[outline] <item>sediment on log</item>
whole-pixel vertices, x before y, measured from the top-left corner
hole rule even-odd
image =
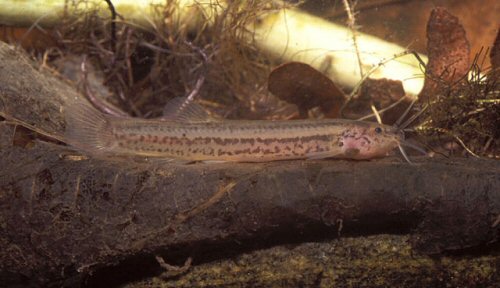
[[[328,241],[302,243],[298,245],[282,245],[241,254],[229,259],[221,259],[195,266],[187,273],[182,274],[178,277],[157,277],[144,279],[127,284],[124,288],[160,287],[164,288],[205,287],[342,287],[460,287],[466,283],[466,287],[497,287],[500,280],[497,271],[498,255],[487,255],[480,257],[446,256],[434,259],[422,254],[415,254],[406,235],[389,235],[384,234],[362,237],[344,237]],[[105,274],[95,279],[106,279]]]
[[[382,233],[409,233],[414,253],[436,254],[497,244],[500,232],[500,166],[497,160],[415,158],[413,166],[395,157],[369,161],[293,161],[255,164],[239,163],[177,165],[142,159],[100,159],[77,157],[80,153],[61,143],[39,136],[26,145],[16,144],[14,137],[27,128],[64,142],[64,103],[78,95],[73,88],[35,66],[23,54],[4,44],[0,44],[0,117],[0,179],[0,282],[5,283],[38,283],[58,285],[71,285],[104,268],[129,261],[135,265],[151,266],[157,253],[175,262],[190,256],[195,258],[194,266],[209,260],[236,254],[243,249],[257,249],[276,244]]]

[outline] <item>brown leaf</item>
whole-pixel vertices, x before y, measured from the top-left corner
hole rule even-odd
[[[367,113],[371,113],[369,105],[374,104],[377,109],[384,109],[405,96],[405,92],[401,81],[388,79],[371,79],[369,78],[364,81],[360,91],[359,98],[362,102],[362,99],[368,100],[366,109]],[[410,101],[409,99],[408,102],[402,103],[384,113],[382,117],[383,123],[389,125],[395,123],[408,106]]]
[[[370,97],[373,102],[377,108],[384,108],[399,100],[401,98],[405,96],[405,92],[401,81],[397,80],[387,79],[375,79],[367,78],[363,83],[360,93],[369,97]]]
[[[469,58],[470,48],[465,31],[458,18],[449,13],[446,9],[439,7],[432,10],[427,27],[427,46],[429,61],[426,68],[426,75],[424,87],[420,94],[421,99],[428,100],[435,95],[441,90],[466,75],[469,70],[470,63]]]
[[[344,102],[345,96],[343,92],[326,76],[309,65],[304,63],[296,62],[290,62],[281,65],[274,69],[270,74],[268,80],[268,90],[281,99],[290,103],[296,104],[299,109],[302,118],[306,118],[308,110],[314,107],[320,107],[325,116],[331,118],[335,118],[339,117],[339,112],[340,108]]]

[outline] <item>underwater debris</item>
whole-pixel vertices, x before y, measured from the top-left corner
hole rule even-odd
[[[114,22],[100,16],[99,10],[83,11],[77,17],[65,19],[65,24],[56,27],[56,33],[59,37],[58,45],[65,54],[63,57],[85,54],[90,65],[97,67],[102,71],[107,86],[112,87],[113,93],[119,97],[105,99],[134,116],[150,118],[161,116],[165,105],[171,98],[188,95],[202,79],[203,85],[196,98],[230,119],[235,107],[240,108],[256,107],[255,102],[270,97],[264,88],[273,61],[256,50],[253,44],[243,40],[245,28],[261,14],[268,10],[270,1],[248,1],[244,4],[238,3],[231,3],[225,6],[223,13],[201,14],[201,29],[195,30],[175,20],[174,11],[178,8],[175,1],[167,1],[166,7],[158,6],[150,24],[154,28],[150,30],[141,29],[124,20]],[[269,105],[275,105],[278,110],[282,104],[276,101],[268,101]],[[113,22],[116,26],[114,34],[109,28]],[[266,107],[271,112],[273,107]],[[220,8],[214,4],[214,9]]]
[[[424,87],[418,97],[424,101],[430,101],[442,85],[450,85],[457,81],[462,80],[469,70],[469,60],[470,46],[465,34],[465,31],[458,18],[449,13],[445,8],[439,7],[432,10],[427,26],[427,51],[429,60],[426,66]]]
[[[474,58],[472,66],[469,62],[469,45],[463,28],[460,24],[458,19],[442,8],[435,8],[431,14],[428,26],[428,38],[429,62],[426,67],[426,77],[423,91],[419,95],[420,102],[429,106],[420,123],[415,129],[420,135],[431,136],[436,136],[437,139],[428,138],[429,142],[446,143],[450,141],[458,143],[469,154],[478,157],[479,155],[496,158],[500,157],[500,97],[499,76],[494,69],[482,67],[486,56],[480,53]]]
[[[268,90],[282,100],[295,104],[299,109],[301,118],[307,118],[307,114],[308,110],[318,106],[327,118],[340,118],[339,114],[340,108],[344,102],[346,97],[343,91],[338,88],[332,80],[306,63],[294,62],[288,62],[277,67],[270,73],[268,81]]]
[[[233,1],[162,0],[137,1],[113,0],[113,4],[118,16],[118,23],[126,23],[131,27],[144,31],[156,30],[162,25],[158,19],[164,19],[172,29],[164,31],[163,38],[176,37],[182,34],[195,37],[205,30],[212,30],[211,26],[217,26],[220,34],[239,33],[242,41],[262,52],[284,62],[295,61],[305,62],[318,69],[326,65],[329,69],[325,72],[329,78],[334,79],[342,86],[353,87],[359,80],[359,62],[352,47],[351,29],[294,8],[304,1],[275,1],[271,0]],[[97,16],[105,20],[110,17],[109,7],[105,1],[75,1],[63,6],[64,0],[49,2],[38,10],[30,1],[18,2],[0,10],[0,18],[6,19],[9,25],[30,25],[38,19],[41,26],[48,27],[61,23],[63,17],[73,19],[85,13],[89,13],[94,5]],[[363,69],[368,70],[374,65],[407,49],[401,46],[370,35],[358,32],[356,38]],[[400,61],[391,61],[377,70],[378,78],[391,78],[403,80],[406,92],[415,95],[420,91],[423,83],[422,79],[416,79],[412,77],[420,72],[418,63],[411,55]],[[225,25],[220,26],[220,19],[229,19]],[[237,22],[244,25],[230,26],[230,22]],[[116,27],[116,38],[120,37],[119,27]],[[28,15],[23,15],[23,11],[33,11]]]
[[[490,70],[482,70],[477,62],[480,57],[476,57],[469,76],[465,81],[449,87],[444,87],[435,93],[435,100],[429,102],[429,107],[424,114],[422,122],[415,129],[419,134],[427,136],[435,136],[434,140],[439,142],[456,141],[469,153],[492,158],[500,158],[500,86],[499,75]],[[434,141],[430,138],[430,142]]]
[[[93,11],[81,10],[70,18],[64,18],[62,25],[57,26],[54,34],[58,36],[57,53],[47,53],[48,62],[76,55],[86,55],[89,67],[93,66],[103,74],[102,81],[112,92],[102,98],[132,115],[145,118],[160,117],[166,104],[171,98],[193,94],[196,101],[210,107],[216,114],[221,114],[225,118],[262,119],[289,119],[298,115],[295,107],[277,99],[266,91],[267,76],[277,61],[262,52],[261,41],[248,41],[248,31],[258,37],[265,26],[262,20],[275,12],[274,18],[282,19],[282,9],[287,11],[286,19],[290,20],[303,15],[291,6],[276,5],[274,1],[263,1],[229,2],[223,5],[210,5],[196,6],[196,21],[182,23],[180,7],[178,1],[167,1],[166,6],[155,5],[147,26],[140,25],[125,13],[120,12],[120,3],[113,1],[117,13],[115,22],[108,14],[104,16],[97,5]],[[427,71],[429,87],[447,77],[448,84],[459,79],[466,57],[463,47],[469,48],[464,33],[457,19],[441,8],[437,8],[434,13],[435,22],[429,22],[430,31],[438,29],[438,34],[430,34],[429,39],[440,40],[440,33],[446,33],[445,24],[449,22],[458,27],[454,44],[463,48],[447,47],[448,52],[461,59],[452,63],[459,68],[438,62],[449,56],[432,45],[435,63],[429,63]],[[401,91],[396,86],[386,83],[391,95],[390,104],[375,95],[385,85],[369,88],[371,79],[359,86],[369,90],[376,109],[383,109],[396,103]],[[384,123],[390,123],[405,105],[400,104],[385,114]],[[323,109],[329,117],[336,117],[336,102],[331,111]],[[324,61],[325,73],[329,75],[332,61]],[[424,121],[419,129],[431,129],[432,125]],[[485,147],[492,147],[494,140],[486,140]],[[445,85],[440,91],[432,94],[447,94]],[[290,30],[295,32],[295,23],[288,22]],[[382,60],[379,66],[398,61]],[[443,127],[434,127],[435,131],[449,131]],[[312,105],[307,101],[302,101],[301,106]],[[295,36],[287,34],[288,40],[293,40]],[[308,107],[299,107],[303,114]],[[193,29],[194,22],[198,25]],[[113,33],[112,22],[115,26]]]
[[[349,107],[354,112],[360,115],[365,115],[371,109],[375,109],[380,110],[382,118],[381,122],[387,125],[392,125],[399,119],[405,110],[410,104],[412,98],[406,95],[401,81],[388,79],[375,79],[367,78],[362,84],[355,101],[352,102]],[[367,115],[366,117],[362,117],[362,119],[368,119]]]

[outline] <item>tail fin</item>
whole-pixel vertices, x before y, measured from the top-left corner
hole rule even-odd
[[[111,121],[111,117],[102,113],[87,103],[80,101],[69,101],[65,107],[66,130],[64,138],[67,144],[86,151],[92,154],[101,153],[110,148],[113,144],[113,139]]]

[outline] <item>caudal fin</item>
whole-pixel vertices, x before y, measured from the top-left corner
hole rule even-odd
[[[110,116],[103,114],[89,104],[81,101],[70,101],[65,107],[65,117],[66,121],[65,140],[67,144],[86,151],[92,154],[101,153],[111,147],[113,138],[112,135],[112,128],[110,124]]]

